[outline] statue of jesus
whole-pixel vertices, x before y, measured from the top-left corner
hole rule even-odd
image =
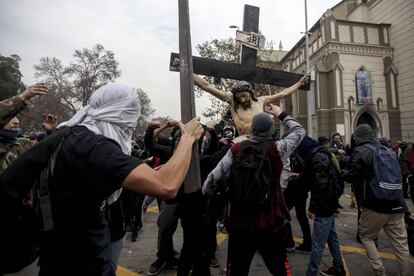
[[[251,84],[245,81],[237,81],[231,90],[231,93],[218,89],[196,74],[193,74],[194,83],[201,89],[209,93],[219,99],[229,104],[230,109],[235,125],[240,136],[251,136],[251,125],[253,117],[255,114],[266,111],[267,104],[273,103],[286,97],[292,94],[308,82],[308,78],[305,74],[298,82],[276,94],[268,96],[261,96],[256,98]]]

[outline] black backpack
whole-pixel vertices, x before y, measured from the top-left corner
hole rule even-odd
[[[274,189],[275,185],[272,180],[272,164],[266,150],[273,144],[265,142],[259,143],[248,141],[244,141],[236,155],[230,168],[230,172],[225,187],[225,195],[226,199],[230,204],[230,211],[233,215],[235,212],[244,216],[255,214],[264,206],[268,204],[270,192]]]
[[[18,271],[34,262],[39,255],[41,231],[53,231],[53,222],[51,205],[48,184],[49,180],[52,176],[57,153],[64,138],[69,134],[65,131],[60,131],[60,133],[51,138],[49,142],[45,140],[30,149],[20,158],[15,161],[0,177],[0,219],[2,222],[0,229],[0,275],[3,273],[13,273]],[[40,157],[39,153],[44,153]]]

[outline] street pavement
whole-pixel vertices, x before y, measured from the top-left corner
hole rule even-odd
[[[119,262],[117,276],[129,276],[146,275],[149,267],[156,257],[157,239],[157,223],[158,209],[154,203],[142,217],[143,223],[143,227],[136,242],[131,242],[129,232],[127,235],[123,250]],[[356,240],[357,218],[357,210],[350,207],[350,188],[346,187],[345,193],[340,200],[340,204],[344,207],[336,218],[336,228],[341,246],[342,253],[347,275],[358,276],[368,276],[373,275],[373,271],[368,261],[362,246]],[[378,244],[380,255],[387,271],[388,276],[397,275],[397,264],[389,243],[382,230],[378,238]],[[220,233],[217,236],[219,246],[217,251],[217,255],[219,262],[219,267],[212,269],[212,276],[226,275],[227,235]],[[288,257],[293,276],[299,276],[306,275],[306,270],[309,258],[309,255],[297,253],[289,253]],[[260,256],[256,254],[251,264],[249,275],[265,276],[270,275],[265,266]],[[297,220],[294,211],[292,211],[292,226],[296,243],[300,242],[302,234]],[[175,250],[180,251],[183,239],[182,228],[179,226],[174,236]],[[324,269],[330,267],[332,262],[329,251],[326,247],[319,269]],[[24,276],[37,275],[37,267],[33,265],[21,272],[13,275]],[[167,269],[158,274],[162,276],[169,276],[176,275],[176,270],[171,269]],[[407,204],[411,212],[414,212],[412,201],[407,199]],[[414,275],[414,258],[410,257],[412,275]],[[83,275],[81,271],[78,275]]]
[[[136,242],[131,242],[128,234],[119,262],[120,268],[117,275],[146,275],[149,267],[156,257],[157,233],[157,226],[156,224],[158,212],[156,205],[152,205],[146,214],[143,214],[143,227]],[[369,263],[361,244],[356,241],[357,217],[357,210],[350,207],[350,188],[346,187],[345,193],[340,200],[340,204],[344,207],[340,212],[336,218],[336,228],[341,246],[344,263],[347,271],[347,275],[358,276],[366,276],[373,275],[373,271]],[[378,247],[382,260],[387,271],[387,276],[397,275],[397,264],[390,245],[383,231],[381,231],[378,240]],[[222,275],[226,275],[227,235],[219,233],[217,237],[219,245],[217,252],[217,256],[219,261],[219,267],[212,270],[212,275],[217,276]],[[309,258],[309,255],[297,253],[289,253],[288,256],[292,274],[299,276],[306,275],[306,270]],[[271,275],[267,270],[260,256],[256,254],[252,262],[250,269],[250,275],[260,276]],[[301,241],[302,234],[297,220],[294,211],[292,211],[292,226],[295,239],[297,243]],[[326,248],[320,265],[320,269],[324,269],[332,266],[332,260],[328,248]],[[175,250],[180,251],[182,240],[182,230],[179,226],[174,236]],[[168,269],[158,275],[166,276],[176,275],[176,270]],[[407,204],[411,212],[414,212],[412,201],[407,199]],[[412,276],[414,274],[414,258],[410,256]]]

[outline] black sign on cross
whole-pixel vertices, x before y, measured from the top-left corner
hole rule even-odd
[[[261,83],[285,87],[289,87],[298,82],[303,75],[283,71],[264,68],[256,66],[257,50],[242,45],[241,54],[241,60],[239,64],[193,56],[193,73],[220,78],[225,78],[248,81],[255,83]],[[254,6],[245,5],[244,10],[243,31],[258,33],[259,25],[259,8]],[[174,64],[175,59],[180,57],[177,53],[171,53],[170,66],[170,71],[177,71],[176,67]],[[300,88],[303,90],[309,90],[310,84],[308,83]]]

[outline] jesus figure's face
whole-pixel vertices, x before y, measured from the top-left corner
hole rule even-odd
[[[251,104],[251,96],[250,92],[246,91],[236,92],[235,96],[237,100],[240,104],[241,105],[246,109],[250,108]]]

